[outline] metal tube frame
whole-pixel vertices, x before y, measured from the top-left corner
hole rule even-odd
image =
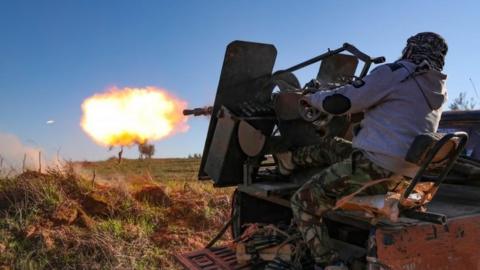
[[[461,152],[464,148],[467,142],[468,138],[468,134],[464,132],[456,132],[447,134],[438,141],[433,148],[428,154],[426,161],[422,165],[417,173],[403,194],[403,198],[407,198],[412,192],[417,184],[424,176],[424,174],[435,156],[439,151],[447,142],[453,138],[458,138],[459,140],[458,144],[453,155],[449,159],[447,164],[434,181],[434,187],[438,187],[444,180],[447,175],[450,171]]]
[[[350,53],[359,59],[364,62],[364,65],[361,72],[359,77],[362,78],[367,75],[369,69],[372,63],[379,64],[385,62],[385,57],[379,57],[373,58],[362,52],[354,46],[348,43],[344,43],[342,47],[334,50],[328,50],[327,52],[315,57],[296,65],[284,70],[277,71],[274,75],[277,75],[281,73],[288,72],[292,72],[318,62],[330,56],[341,53],[341,52],[346,51]]]

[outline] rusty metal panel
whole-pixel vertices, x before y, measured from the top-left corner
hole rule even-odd
[[[227,247],[213,247],[208,249],[204,249],[184,254],[175,255],[175,257],[180,264],[187,270],[238,270],[242,269],[246,270],[250,269],[249,265],[241,265],[237,262],[235,252]]]
[[[337,83],[344,83],[347,81],[351,80],[357,68],[358,62],[358,58],[352,55],[336,54],[323,59],[317,76],[317,79],[324,82]]]
[[[431,202],[427,206],[428,211],[436,213],[441,213],[447,216],[449,219],[480,215],[480,202],[479,198],[480,194],[480,187],[462,185],[442,184]]]
[[[262,132],[256,129],[246,121],[240,121],[238,128],[238,142],[242,150],[247,156],[254,157],[260,154],[265,145],[266,140],[266,136],[262,134]]]
[[[426,270],[433,269],[437,270],[448,269],[480,269],[480,256],[477,254],[480,249],[480,215],[450,219],[446,225],[438,225],[430,223],[422,223],[396,230],[390,230],[387,228],[379,228],[376,233],[377,245],[377,253],[379,261],[388,266],[393,270]]]
[[[228,45],[225,56],[213,109],[206,140],[199,172],[199,179],[207,179],[212,176],[205,170],[207,161],[211,152],[210,150],[218,120],[217,115],[222,106],[226,107],[229,110],[235,115],[242,116],[240,107],[244,104],[250,102],[263,104],[270,100],[273,87],[271,84],[271,76],[276,56],[276,50],[273,45],[240,41],[234,41]],[[215,180],[217,186],[225,186],[238,184],[243,181],[242,173],[234,174],[231,172],[243,169],[243,163],[246,158],[239,146],[237,140],[229,146],[229,150],[224,157],[229,163],[225,163],[219,178]],[[263,121],[252,125],[266,134],[271,133],[274,124],[273,121]]]
[[[224,112],[222,117],[218,118],[208,154],[206,159],[204,171],[217,183],[223,178],[230,177],[241,174],[242,172],[242,168],[233,167],[237,169],[226,172],[233,175],[225,175],[225,166],[230,160],[226,158],[228,155],[230,146],[235,140],[234,132],[236,129],[236,121],[230,117],[228,113]]]

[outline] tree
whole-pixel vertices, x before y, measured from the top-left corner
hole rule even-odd
[[[142,144],[138,144],[138,149],[140,153],[140,154],[139,158],[142,159],[146,158],[151,159],[155,152],[155,147],[153,144],[149,144],[146,142]]]
[[[192,155],[193,154],[189,154],[187,158],[190,159],[201,159],[202,157],[203,156],[199,153],[195,153]]]
[[[469,98],[471,99],[467,101],[466,92],[460,92],[459,96],[455,98],[448,108],[451,110],[472,110],[475,108],[476,104],[473,98]]]
[[[120,164],[122,162],[123,150],[124,147],[122,146],[120,146],[120,151],[118,153],[118,164]],[[112,145],[110,145],[108,148],[109,152],[110,151],[115,147]],[[25,163],[25,156],[24,158],[24,165]]]

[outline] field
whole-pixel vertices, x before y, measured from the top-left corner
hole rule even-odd
[[[50,170],[45,173],[29,171],[14,177],[0,179],[0,269],[179,269],[172,256],[173,253],[187,251],[203,247],[217,232],[228,218],[230,210],[230,197],[233,189],[214,189],[210,182],[197,181],[196,177],[199,165],[199,159],[175,159],[123,160],[120,165],[114,158],[105,161],[93,162],[75,162],[67,164],[61,169]]]

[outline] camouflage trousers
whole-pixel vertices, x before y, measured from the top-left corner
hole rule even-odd
[[[317,264],[324,265],[328,264],[334,254],[326,226],[322,222],[322,216],[334,206],[337,199],[356,191],[370,180],[385,178],[391,176],[391,172],[376,165],[367,159],[361,151],[352,149],[351,142],[338,138],[324,140],[318,145],[303,147],[293,151],[293,160],[299,166],[322,166],[327,168],[315,175],[296,192],[291,199],[291,203],[294,219]],[[387,181],[367,188],[360,194],[385,194],[391,187]]]

